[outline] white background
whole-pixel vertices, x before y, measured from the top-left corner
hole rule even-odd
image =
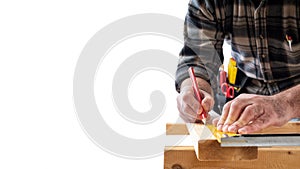
[[[0,136],[0,168],[28,168],[32,169],[49,168],[90,168],[129,168],[133,169],[148,168],[163,168],[163,156],[145,160],[132,160],[124,159],[108,154],[92,143],[82,130],[76,116],[72,98],[72,85],[75,66],[80,53],[87,42],[97,31],[109,24],[123,17],[143,13],[158,13],[172,15],[184,19],[187,8],[188,0],[154,0],[148,1],[142,0],[94,1],[88,0],[82,1],[71,1],[55,0],[51,1],[33,0],[24,1],[23,0],[0,1]],[[174,112],[168,112],[170,116],[169,120],[165,117],[159,125],[176,120],[178,114],[173,106]],[[165,96],[174,105],[176,92]],[[174,48],[170,53],[178,53],[180,49]],[[174,83],[170,82],[170,88],[174,89]],[[134,89],[130,96],[134,98]],[[126,135],[134,136],[133,132]],[[139,83],[135,82],[133,86]]]

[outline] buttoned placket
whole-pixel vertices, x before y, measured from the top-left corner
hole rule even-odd
[[[263,0],[258,7],[254,10],[254,14],[255,32],[256,38],[255,36],[256,41],[257,51],[257,55],[260,61],[260,70],[262,74],[264,77],[264,81],[267,82],[271,82],[273,79],[273,77],[269,60],[268,46],[267,33],[267,8],[265,4],[265,0]],[[277,84],[278,83],[270,83],[267,86],[268,89],[271,95],[279,92],[279,88]]]

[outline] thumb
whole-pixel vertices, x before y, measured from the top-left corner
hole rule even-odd
[[[214,104],[214,100],[212,96],[208,93],[204,91],[202,91],[204,95],[204,97],[201,104],[203,108],[206,112],[208,112],[213,108]]]

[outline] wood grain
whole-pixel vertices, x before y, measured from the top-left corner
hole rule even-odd
[[[186,124],[179,123],[175,124],[167,123],[166,126],[166,135],[189,135],[189,132],[186,126]]]
[[[300,169],[300,163],[299,161],[300,157],[300,147],[287,147],[281,148],[283,147],[269,148],[258,148],[258,159],[254,160],[230,161],[223,160],[221,161],[199,161],[196,156],[194,152],[193,146],[186,147],[174,147],[170,150],[166,147],[164,155],[164,169],[174,169],[171,167],[177,165],[177,169]]]
[[[168,124],[168,129],[172,128],[171,133],[182,134],[189,133],[189,137],[193,137],[197,132],[202,134],[201,138],[207,138],[198,141],[198,158],[197,157],[194,150],[195,144],[190,146],[169,147],[165,147],[164,158],[164,169],[169,169],[221,169],[219,168],[226,169],[300,169],[300,147],[279,147],[261,148],[257,148],[257,159],[248,160],[243,158],[238,150],[224,150],[223,151],[224,147],[218,147],[219,145],[216,141],[208,135],[203,134],[203,131],[199,130],[190,130],[190,133],[186,130],[190,127],[186,127],[186,125]],[[258,133],[300,133],[300,122],[292,122],[294,123],[289,123],[279,128],[275,127],[271,127]],[[242,150],[252,153],[255,152],[252,150]],[[226,152],[223,154],[217,154],[221,151]],[[222,156],[226,153],[231,158],[224,156]],[[197,159],[201,156],[202,160]],[[215,156],[220,156],[216,159]],[[205,156],[208,159],[204,159]]]
[[[189,124],[187,128],[188,128],[192,142],[193,142],[194,147],[197,158],[201,161],[221,161],[225,160],[230,161],[249,160],[253,160],[258,158],[258,152],[257,147],[221,147],[220,144],[211,132],[207,127],[207,126],[199,124]]]
[[[300,122],[290,122],[280,127],[270,127],[266,129],[264,129],[255,133],[276,134],[294,133],[300,133]],[[166,126],[166,135],[188,135],[189,133],[188,129],[186,126],[186,124],[180,123],[167,123]]]
[[[300,133],[300,122],[290,122],[280,127],[270,127],[262,130],[256,133],[271,134],[278,134],[295,133]]]

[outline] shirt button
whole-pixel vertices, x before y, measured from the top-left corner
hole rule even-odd
[[[264,39],[264,36],[261,34],[259,35],[260,39]]]

